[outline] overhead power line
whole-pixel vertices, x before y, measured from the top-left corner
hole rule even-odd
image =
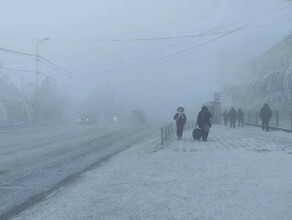
[[[168,45],[149,52],[143,53],[142,54],[127,58],[128,60],[135,59],[149,55],[154,53],[159,52],[166,49],[177,46],[177,45],[182,44],[188,41],[188,40],[192,40],[192,38],[188,38]],[[225,25],[218,26],[202,34],[207,35],[211,32],[209,31],[213,31],[213,33],[229,33],[227,32],[232,31],[234,30],[214,32],[215,30],[219,28],[219,30],[222,29],[232,26],[237,23],[243,22],[244,21],[244,17],[240,18],[236,18],[232,20],[236,20],[232,23]],[[283,3],[277,3],[273,5],[255,13],[253,14],[260,14],[268,12],[272,12],[270,11],[275,10],[286,8],[290,6],[286,4],[287,5],[283,7]],[[102,66],[101,68],[108,68],[116,65],[117,64],[125,62],[123,58],[122,60],[116,61]],[[262,26],[257,26],[254,28],[259,28],[271,25],[277,24],[279,23],[274,23],[272,24],[266,24]],[[253,23],[255,22],[251,22],[249,23]],[[281,6],[280,7],[280,8],[277,7]]]
[[[60,72],[61,72],[67,75],[67,76],[74,77],[80,77],[79,75],[68,70],[58,65],[53,62],[42,56],[40,56],[40,60],[41,62],[49,65],[52,66],[52,67]]]
[[[192,39],[183,39],[183,40],[173,43],[167,45],[154,50],[137,55],[127,58],[128,60],[132,60],[136,59],[152,54],[168,49],[184,43],[185,43],[190,40],[194,40]],[[219,25],[215,27],[209,29],[204,32],[204,33],[208,33],[217,29],[221,29],[222,30],[226,28],[230,27],[236,24],[241,22],[241,20],[237,19],[237,20],[231,23],[223,25]],[[108,64],[106,64],[100,67],[100,69],[107,68],[111,67],[123,62],[123,60],[119,60]],[[226,31],[226,33],[230,31],[232,31],[230,30],[228,31]]]
[[[61,39],[55,38],[51,38],[50,41],[82,41],[89,41],[87,42],[94,41],[104,41],[121,42],[126,41],[124,42],[137,41],[154,41],[169,40],[173,40],[191,38],[202,37],[206,36],[219,35],[227,33],[229,31],[218,31],[220,32],[202,33],[188,35],[170,36],[148,37],[150,38],[117,38],[105,39],[107,38],[101,39],[96,38],[94,39],[65,39],[59,38]],[[17,39],[17,38],[6,38],[0,37],[0,39]],[[18,38],[19,41],[21,38]],[[27,39],[22,39],[25,40],[29,40]],[[36,39],[32,39],[30,40],[34,40]]]
[[[58,65],[46,58],[42,56],[39,56],[40,60],[41,61],[45,64],[46,64],[52,67],[56,70],[70,77],[79,77],[78,75]],[[0,47],[0,52],[2,52],[15,55],[30,57],[34,58],[38,57],[34,54],[18,51]],[[31,72],[33,71],[29,71],[17,69],[12,69],[6,68],[6,70],[12,70],[22,72]],[[2,69],[4,69],[3,67]]]
[[[13,71],[22,72],[31,73],[35,73],[35,71],[25,70],[21,69],[17,69],[11,68],[0,67],[0,69],[4,70]]]
[[[35,59],[36,55],[34,54],[32,54],[18,51],[14,50],[12,50],[4,48],[0,48],[0,51],[8,53],[17,55],[21,55],[25,56],[34,57]]]
[[[224,34],[218,37],[214,38],[211,39],[202,43],[183,49],[167,55],[141,63],[129,66],[119,69],[111,71],[109,72],[113,73],[130,69],[145,65],[150,63],[160,61],[168,58],[179,54],[184,53],[195,48],[203,46],[208,44],[212,42],[221,38],[223,38],[233,33],[241,30],[247,26],[248,25],[245,25],[237,29]],[[87,74],[87,76],[94,76],[106,73],[106,71],[102,71],[104,72],[101,72],[93,74]]]

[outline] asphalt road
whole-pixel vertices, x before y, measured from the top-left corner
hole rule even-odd
[[[126,127],[118,124],[109,125],[89,126],[69,125],[49,126],[3,130],[0,131],[0,213],[0,219],[10,219],[20,213],[31,207],[55,191],[77,179],[86,171],[94,167],[109,157],[126,149],[132,145],[146,138],[158,130],[153,126]]]

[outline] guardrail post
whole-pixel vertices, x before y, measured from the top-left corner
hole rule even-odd
[[[167,135],[166,124],[164,127],[165,139],[166,141],[168,137]]]
[[[161,132],[161,145],[163,146],[164,145],[164,141],[163,128],[162,127],[160,128]]]
[[[292,131],[292,110],[291,112],[291,133]]]
[[[258,125],[258,112],[256,112],[256,125]]]
[[[251,113],[252,112],[248,111],[248,122],[250,125],[251,121]]]
[[[279,111],[276,111],[276,126],[278,130],[279,124]]]

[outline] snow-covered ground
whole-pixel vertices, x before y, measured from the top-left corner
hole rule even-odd
[[[192,219],[252,220],[267,219],[283,220],[292,219],[292,135],[281,132],[264,133],[258,128],[248,127],[233,129],[218,126],[214,126],[211,131],[209,141],[205,143],[192,140],[191,131],[185,132],[183,141],[178,141],[173,137],[164,148],[155,151],[158,140],[152,139],[135,146],[115,156],[95,169],[85,173],[81,179],[69,187],[61,189],[41,203],[16,218],[21,220],[30,219],[49,219],[53,220],[64,219]]]
[[[129,127],[122,124],[99,124],[90,126],[67,125],[25,128],[9,130],[0,130],[0,218],[1,219],[8,219],[40,201],[44,197],[62,186],[67,184],[74,177],[80,176],[84,172],[104,159],[124,150],[130,146],[137,143],[152,134],[156,134],[157,126],[144,125],[133,127]]]

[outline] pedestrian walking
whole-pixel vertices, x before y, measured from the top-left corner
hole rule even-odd
[[[227,128],[228,125],[228,119],[229,115],[228,117],[228,112],[229,111],[225,110],[222,115],[223,115],[223,117],[224,123]]]
[[[176,120],[177,132],[177,138],[178,140],[182,140],[183,130],[184,126],[185,126],[187,119],[185,114],[184,113],[184,109],[183,107],[179,107],[177,110],[177,112],[174,117],[174,120]]]
[[[237,114],[238,123],[238,127],[243,127],[244,117],[244,113],[241,108],[239,108]]]
[[[270,109],[268,104],[264,104],[263,108],[261,110],[259,115],[259,119],[263,120],[262,121],[262,130],[265,131],[269,131],[269,123],[272,116],[272,112],[271,109]]]
[[[236,128],[236,123],[237,113],[234,108],[233,106],[228,113],[230,123],[230,127],[232,128]]]
[[[208,110],[206,106],[203,106],[201,111],[199,113],[197,117],[197,124],[201,130],[202,138],[203,141],[207,141],[208,136],[210,128],[211,128],[211,124],[210,119],[212,116],[212,115]]]

